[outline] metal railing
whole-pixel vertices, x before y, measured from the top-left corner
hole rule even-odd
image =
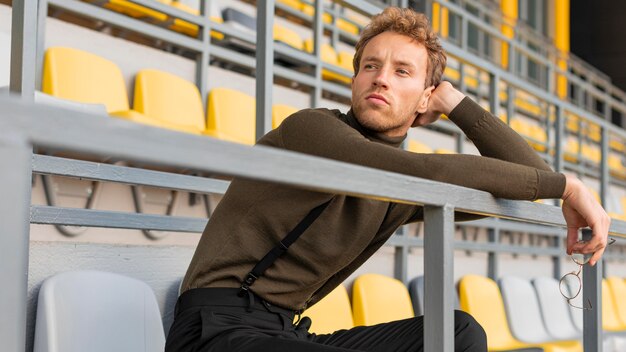
[[[191,136],[114,119],[95,119],[84,113],[20,101],[16,98],[1,98],[0,103],[0,161],[5,167],[0,176],[0,222],[2,226],[0,237],[0,267],[6,268],[0,274],[4,287],[0,292],[1,327],[0,338],[7,351],[23,350],[25,341],[27,284],[28,274],[29,222],[44,217],[43,212],[50,210],[55,218],[63,217],[64,209],[46,209],[30,206],[31,175],[33,171],[33,147],[111,157],[149,165],[175,167],[263,181],[275,182],[311,190],[412,204],[425,205],[425,221],[424,256],[426,287],[425,298],[426,316],[425,321],[426,351],[453,351],[453,270],[454,210],[561,227],[565,225],[559,208],[542,204],[496,199],[488,193],[451,185],[261,146],[253,148],[199,136]],[[585,312],[584,344],[588,350],[601,351],[600,309]],[[594,307],[601,307],[599,291],[602,263],[586,268],[584,277],[585,299],[590,299]],[[120,176],[118,182],[158,184],[159,180],[146,170],[146,178],[136,179]],[[102,218],[95,211],[93,215],[102,222],[90,225],[105,226],[111,218],[139,215],[109,212]],[[616,221],[611,225],[610,234],[626,238],[626,223]],[[200,182],[192,185],[183,183],[179,189],[214,191],[214,187]],[[181,230],[199,225],[199,220],[172,223]],[[150,215],[143,215],[136,228],[147,227],[141,222],[150,222]]]

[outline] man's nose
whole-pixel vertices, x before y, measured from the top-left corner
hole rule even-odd
[[[388,88],[388,73],[386,68],[381,68],[377,73],[377,74],[374,79],[373,84],[375,86],[379,87]]]

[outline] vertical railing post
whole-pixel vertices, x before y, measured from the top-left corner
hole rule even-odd
[[[599,260],[593,267],[589,265],[584,265],[583,270],[583,298],[582,303],[585,308],[589,302],[592,308],[583,310],[583,339],[584,351],[589,351],[602,352],[603,343],[602,342],[602,297],[601,293],[602,285],[602,273],[603,261]],[[583,240],[590,240],[592,235],[590,230],[583,230]]]
[[[323,37],[323,2],[320,0],[315,0],[314,4],[315,8],[315,12],[313,18],[313,26],[314,30],[313,37],[313,54],[317,59],[314,67],[315,79],[315,84],[312,90],[312,94],[311,105],[313,108],[317,108],[321,106],[322,92],[322,71],[321,48]]]
[[[453,271],[453,244],[455,228],[454,223],[454,207],[448,204],[442,206],[424,206],[425,243],[424,260],[425,295],[424,304],[425,309],[424,320],[424,351],[433,351],[450,352],[454,351],[454,325],[453,302],[454,286]]]
[[[274,53],[273,33],[274,15],[274,0],[267,0],[258,5],[257,26],[256,75],[256,140],[260,138],[272,129],[272,101]]]
[[[11,48],[10,81],[9,87],[11,91],[20,95],[24,101],[34,101],[34,97],[36,74],[36,64],[37,60],[36,55],[37,41],[32,39],[37,37],[37,33],[38,9],[37,0],[13,0],[12,7],[12,25]]]
[[[4,166],[0,176],[0,243],[0,278],[2,285],[0,292],[0,338],[3,351],[12,352],[21,352],[25,351],[26,331],[28,269],[29,245],[29,215],[31,191],[31,170],[32,148],[18,132],[0,130],[0,164]],[[0,118],[13,118],[10,116],[1,116]]]

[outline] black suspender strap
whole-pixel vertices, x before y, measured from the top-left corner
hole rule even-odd
[[[292,245],[300,236],[321,214],[331,201],[330,200],[311,210],[294,228],[272,249],[262,258],[246,276],[241,285],[239,296],[245,295],[251,285],[282,255],[286,252],[290,245]]]

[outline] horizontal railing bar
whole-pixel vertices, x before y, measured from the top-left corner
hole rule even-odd
[[[140,168],[114,165],[42,155],[33,155],[32,167],[34,173],[85,179],[163,188],[196,193],[217,194],[224,194],[230,183],[227,181],[160,171],[146,170]]]
[[[481,242],[460,241],[454,240],[454,250],[471,250],[481,252],[494,252],[501,253],[524,254],[535,254],[543,256],[564,256],[564,251],[556,247],[548,247],[518,246],[499,243]],[[393,246],[424,247],[424,242],[423,238],[407,237],[403,235],[392,235],[384,245]]]
[[[152,127],[118,119],[96,119],[86,113],[45,105],[29,104],[11,97],[1,97],[0,102],[0,129],[23,131],[35,146],[67,151],[79,151],[86,154],[102,155],[123,160],[133,161],[149,165],[184,168],[269,182],[281,183],[311,190],[412,204],[454,204],[458,211],[515,219],[558,226],[565,226],[560,208],[531,202],[520,202],[495,198],[488,193],[467,188],[370,168],[263,146],[252,147],[201,136],[190,135]],[[613,222],[611,232],[626,234],[626,223]],[[163,141],[167,141],[168,147],[163,149]],[[56,126],[66,126],[62,131]],[[153,153],[154,149],[162,152]]]
[[[30,223],[35,224],[60,225],[123,229],[148,230],[161,231],[201,233],[204,229],[208,219],[200,218],[182,217],[112,211],[85,209],[69,208],[45,206],[33,205],[30,209]]]

